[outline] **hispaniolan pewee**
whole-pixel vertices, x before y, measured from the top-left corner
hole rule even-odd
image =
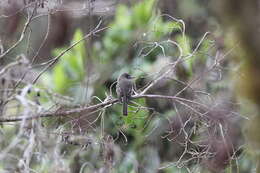
[[[128,114],[127,109],[127,104],[128,104],[130,99],[133,92],[133,80],[132,82],[133,77],[127,73],[124,73],[120,75],[117,80],[116,91],[120,102],[123,103],[123,115],[127,116],[126,115]]]

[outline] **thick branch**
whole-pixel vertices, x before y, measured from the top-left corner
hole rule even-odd
[[[111,99],[95,105],[94,105],[77,108],[71,109],[72,110],[62,111],[52,112],[42,113],[30,116],[23,116],[4,118],[0,118],[0,122],[12,122],[25,120],[29,120],[47,117],[55,117],[73,115],[71,114],[86,112],[86,111],[91,113],[103,108],[112,106],[114,104],[119,102],[119,100],[117,99]],[[147,95],[135,95],[131,98],[133,99],[144,98],[151,98],[164,99],[177,100],[180,102],[185,102],[194,104],[199,105],[203,107],[205,107],[206,106],[202,104],[194,101],[185,99],[183,98],[172,96],[160,95],[156,95],[151,94]]]
[[[99,109],[109,105],[111,104],[111,105],[118,102],[118,99],[112,99],[95,105],[94,105],[77,108],[72,109],[65,111],[49,112],[36,114],[31,116],[22,116],[14,117],[4,118],[0,118],[0,122],[12,122],[26,120],[38,119],[39,118],[50,117],[67,116],[75,113],[79,113],[87,111],[91,112]]]

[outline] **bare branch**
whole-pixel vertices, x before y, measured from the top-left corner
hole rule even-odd
[[[31,22],[35,12],[35,11],[37,7],[35,2],[35,6],[30,16],[29,15],[29,11],[28,13],[28,17],[29,16],[26,22],[23,29],[21,34],[19,40],[8,49],[4,52],[1,54],[0,55],[0,59],[1,59],[9,53],[21,43],[24,38],[25,34],[26,31],[29,26],[30,22]]]
[[[98,29],[100,26],[102,21],[100,21],[98,25],[97,25],[95,29],[86,35],[81,39],[77,41],[70,46],[62,52],[57,56],[52,59],[51,61],[47,62],[48,64],[37,76],[33,81],[33,84],[35,84],[42,74],[45,72],[59,60],[59,58],[61,58],[64,54],[70,50],[78,44],[83,41],[89,37],[94,35],[102,31],[107,29],[109,27],[104,27],[100,29]]]
[[[68,116],[72,114],[86,112],[88,112],[88,114],[98,111],[101,108],[106,108],[111,106],[114,104],[120,102],[118,101],[120,100],[111,98],[112,99],[107,99],[103,102],[95,105],[88,106],[77,108],[72,109],[64,111],[50,112],[44,113],[40,113],[36,115],[26,116],[11,117],[5,118],[0,118],[0,122],[13,122],[18,121],[35,119],[47,117],[51,117]],[[200,103],[190,100],[185,99],[178,97],[173,96],[157,95],[148,95],[150,94],[144,95],[138,95],[140,94],[132,96],[132,99],[145,98],[151,98],[166,99],[175,100],[184,104],[184,102],[195,104],[205,107],[207,107],[206,106]]]

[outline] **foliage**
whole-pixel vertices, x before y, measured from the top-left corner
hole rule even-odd
[[[155,0],[146,0],[136,4],[130,9],[123,5],[118,5],[115,16],[115,20],[110,24],[109,29],[106,33],[103,39],[102,46],[98,51],[101,51],[100,56],[103,63],[107,63],[112,60],[116,60],[117,69],[123,68],[122,71],[129,71],[134,66],[130,64],[143,53],[141,49],[144,45],[139,45],[146,42],[151,44],[156,41],[160,41],[164,37],[170,34],[171,32],[180,28],[179,23],[171,21],[167,22],[163,21],[159,13],[157,15],[154,7],[155,3]],[[148,55],[141,64],[141,68],[147,64],[149,64],[155,60],[157,56],[161,53],[161,49],[156,49],[149,54]],[[129,67],[123,67],[125,61],[130,62]],[[151,46],[148,51],[154,48]],[[127,51],[128,55],[124,53]]]
[[[79,110],[72,114],[51,118],[34,119],[30,120],[19,127],[4,125],[1,130],[5,132],[0,137],[8,140],[2,143],[4,149],[8,142],[15,150],[11,152],[17,158],[21,157],[25,160],[29,158],[30,167],[37,172],[101,172],[105,170],[120,173],[128,172],[132,173],[141,172],[164,172],[205,172],[213,170],[232,172],[234,165],[246,170],[253,164],[248,153],[241,159],[236,156],[236,152],[243,142],[239,126],[242,116],[237,116],[238,105],[233,104],[234,95],[230,90],[231,83],[228,73],[229,62],[217,62],[216,56],[220,52],[224,54],[215,41],[207,35],[202,40],[187,32],[187,28],[182,20],[173,18],[163,14],[156,8],[160,2],[155,0],[143,0],[130,6],[119,4],[116,9],[114,17],[105,32],[100,37],[81,42],[74,47],[66,46],[52,50],[53,59],[47,62],[52,62],[58,57],[57,62],[47,71],[43,75],[40,82],[33,86],[36,90],[23,97],[19,93],[15,97],[18,101],[7,106],[11,107],[21,100],[22,106],[16,109],[8,108],[10,114],[18,110],[25,115],[37,115],[42,112],[51,112],[58,113],[73,110]],[[145,94],[165,96],[160,98],[145,97],[132,100],[128,107],[128,116],[122,116],[122,103],[111,104],[94,111],[90,110],[80,112],[85,106],[92,106],[101,102],[116,98],[115,87],[114,83],[119,74],[127,71],[136,77],[136,92],[140,92],[144,86],[149,85],[168,70],[172,70]],[[77,28],[69,45],[85,38],[81,30]],[[25,83],[17,88],[22,94],[30,86]],[[18,161],[8,162],[7,166],[0,162],[0,171]],[[181,4],[188,8],[193,6],[186,2]],[[12,141],[18,142],[19,147],[13,146]],[[213,78],[220,73],[224,78]],[[195,1],[196,9],[201,9]],[[19,131],[18,140],[14,139]],[[16,169],[24,169],[23,165]],[[26,164],[21,158],[21,163]]]
[[[83,81],[85,76],[84,63],[86,55],[86,50],[84,44],[84,42],[81,42],[74,47],[63,55],[55,65],[53,68],[52,72],[48,74],[49,75],[45,77],[48,79],[47,81],[50,87],[55,91],[62,94],[68,93],[68,91],[71,86],[71,85],[75,85],[79,82]],[[83,33],[79,30],[78,29],[75,33],[71,43],[73,43],[82,39],[83,37]],[[56,57],[60,55],[61,53],[65,51],[65,48],[60,48],[53,51],[53,55]]]

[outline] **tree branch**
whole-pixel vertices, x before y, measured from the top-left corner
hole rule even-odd
[[[69,110],[63,111],[49,112],[43,113],[27,116],[10,117],[6,118],[0,118],[0,121],[1,123],[6,122],[14,122],[19,121],[36,119],[41,118],[50,117],[54,117],[67,116],[72,114],[85,112],[87,111],[90,113],[97,111],[99,109],[106,108],[111,106],[114,104],[119,102],[119,100],[117,99],[111,98],[113,99],[109,99],[101,103],[94,105],[81,107],[79,108],[74,108]],[[167,99],[173,100],[177,100],[181,102],[186,102],[202,106],[202,107],[206,107],[206,106],[202,104],[195,101],[189,100],[182,98],[173,96],[159,95],[148,94],[146,95],[136,95],[132,96],[132,99],[147,98]]]

